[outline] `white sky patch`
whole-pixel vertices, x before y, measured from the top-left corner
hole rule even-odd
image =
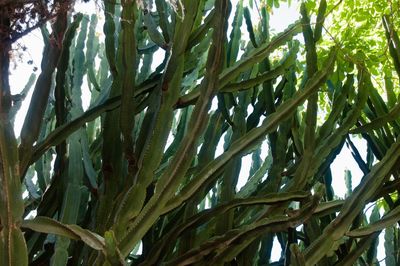
[[[296,1],[293,1],[291,5],[289,7],[288,3],[280,2],[280,8],[278,9],[273,8],[273,13],[270,18],[270,23],[272,31],[272,33],[279,33],[285,30],[288,26],[292,24],[300,18],[299,7],[300,7],[300,3]]]
[[[342,150],[335,159],[331,165],[332,177],[332,186],[336,195],[341,198],[345,198],[346,191],[345,180],[345,170],[351,170],[352,178],[352,188],[354,189],[360,183],[363,173],[354,159],[349,149],[345,143]],[[366,148],[367,144],[365,140],[356,137],[350,138],[359,151],[362,156],[367,154]]]
[[[217,145],[216,151],[215,153],[215,157],[217,157],[223,153],[224,151],[223,145],[224,145],[225,140],[224,140],[226,135],[226,131],[221,137]]]
[[[160,48],[154,53],[153,58],[153,63],[151,69],[154,71],[158,65],[162,63],[165,57],[165,50],[164,50]]]
[[[280,259],[282,250],[279,242],[277,237],[275,236],[273,240],[273,244],[271,254],[271,261],[278,261]]]
[[[23,89],[27,83],[32,72],[34,68],[37,68],[36,75],[37,77],[39,75],[41,70],[40,68],[41,60],[42,60],[43,40],[42,36],[39,30],[35,30],[28,35],[20,39],[18,43],[27,47],[27,52],[20,51],[16,51],[16,53],[22,52],[23,60],[30,61],[31,59],[32,65],[25,62],[18,62],[14,69],[11,69],[9,77],[10,85],[12,94],[19,94]],[[21,131],[24,119],[29,106],[30,101],[34,87],[33,85],[25,99],[22,103],[21,107],[19,111],[16,115],[14,130],[17,138],[19,136]]]
[[[236,188],[236,191],[239,191],[246,183],[249,177],[249,173],[251,168],[252,156],[252,154],[245,155],[247,156],[242,157],[241,162],[242,163],[238,180]]]

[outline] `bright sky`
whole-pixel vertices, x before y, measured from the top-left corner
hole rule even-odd
[[[28,80],[34,66],[38,67],[37,76],[40,72],[40,64],[42,56],[42,39],[40,31],[36,30],[29,35],[20,40],[20,45],[25,45],[28,49],[24,57],[25,61],[17,63],[15,68],[11,70],[10,81],[12,92],[14,94],[19,93],[23,88]],[[352,156],[349,149],[345,145],[342,151],[337,157],[331,166],[333,178],[333,185],[336,195],[343,198],[346,192],[344,177],[345,170],[350,169],[353,177],[352,182],[353,188],[357,186],[361,180],[362,174]],[[296,1],[292,1],[291,7],[286,3],[281,3],[280,9],[273,9],[273,13],[270,21],[272,29],[272,33],[278,33],[282,31],[299,18],[299,5]],[[25,114],[27,110],[33,88],[30,93],[26,98],[19,113],[18,113],[15,126],[15,134],[19,136]],[[243,158],[238,187],[241,187],[247,180],[250,167],[251,154]],[[352,139],[359,150],[362,156],[366,156],[366,141],[357,138]],[[92,4],[78,4],[76,10],[77,11],[90,14],[94,9],[93,2],[89,2]],[[273,254],[273,259],[277,260],[280,256],[280,245],[275,240]],[[163,60],[163,52],[157,53],[159,57],[154,64],[157,65]],[[88,89],[84,88],[85,91],[83,101],[87,106],[88,100]],[[253,23],[257,20],[259,16],[257,12],[253,10],[252,15]],[[379,258],[384,258],[384,252],[381,244],[381,246],[378,251]],[[265,158],[267,151],[267,143],[263,143],[263,158]],[[217,151],[218,155],[223,152],[222,145],[220,145]],[[34,65],[29,65],[25,62],[32,59]],[[233,0],[232,4],[234,8],[238,0]],[[242,33],[247,34],[244,23]],[[99,33],[101,30],[101,22],[99,22]]]

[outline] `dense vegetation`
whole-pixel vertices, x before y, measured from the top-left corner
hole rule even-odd
[[[395,0],[307,1],[299,4],[300,19],[282,32],[271,32],[270,19],[283,0],[240,0],[234,5],[228,0],[115,0],[95,1],[98,9],[90,16],[74,12],[75,0],[15,1],[1,0],[0,8],[0,265],[344,265],[378,265],[377,248],[384,249],[386,265],[400,265],[400,211],[399,188],[400,128],[399,79],[400,75],[399,2]],[[33,68],[31,77],[21,93],[12,95],[9,81],[11,56],[19,46],[17,41],[36,29],[43,35],[43,58],[37,77]],[[351,171],[346,172],[345,177],[332,175],[331,165],[344,146],[348,148],[364,176],[353,188]],[[19,138],[14,133],[15,117],[25,97],[31,89],[32,95]],[[334,179],[342,179],[347,192],[345,198],[338,198],[332,185]],[[271,261],[274,242],[281,246],[280,261]],[[87,110],[83,107],[82,93],[89,88],[91,104]],[[363,138],[367,144],[366,155],[353,143],[356,138]],[[245,164],[251,164],[249,172],[241,171]],[[379,234],[384,234],[384,243],[379,244]]]

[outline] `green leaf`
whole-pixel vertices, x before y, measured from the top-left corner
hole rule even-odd
[[[400,218],[400,207],[397,207],[392,210],[386,214],[380,219],[376,219],[375,221],[371,221],[371,224],[362,228],[357,229],[347,232],[346,235],[350,237],[361,237],[369,235],[375,232],[380,231],[396,223]]]
[[[80,240],[92,248],[96,250],[105,250],[105,243],[104,238],[90,231],[73,224],[64,224],[57,221],[53,219],[46,217],[42,217],[38,216],[31,220],[26,220],[22,221],[21,227],[30,229],[39,232],[49,234],[54,234],[59,236],[63,236],[73,240]]]

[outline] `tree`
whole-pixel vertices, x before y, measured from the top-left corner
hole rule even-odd
[[[301,19],[280,33],[271,34],[269,23],[272,12],[283,1],[238,1],[234,7],[229,0],[111,1],[98,2],[104,13],[104,42],[95,32],[100,15],[89,16],[72,12],[75,1],[0,1],[1,68],[0,125],[1,182],[0,189],[0,265],[124,265],[193,265],[262,265],[270,263],[273,241],[277,239],[282,249],[281,259],[273,265],[345,265],[377,263],[378,237],[384,229],[386,265],[399,265],[398,163],[400,156],[399,127],[397,98],[400,72],[400,44],[396,27],[398,2],[376,1],[375,5],[361,0],[359,7],[350,2],[306,1],[300,7]],[[33,86],[33,93],[19,139],[14,136],[13,123],[21,95],[11,95],[9,82],[10,54],[14,42],[35,28],[40,28],[44,41],[43,59],[38,79],[33,76],[22,95]],[[353,190],[351,183],[351,171],[346,172],[347,195],[344,199],[337,198],[332,183],[331,164],[346,143],[365,176]],[[86,111],[82,106],[82,93],[86,81],[90,90],[90,107]],[[366,159],[353,142],[354,137],[361,137],[368,143]],[[250,173],[244,173],[246,182],[238,189],[238,180],[243,178],[242,165],[251,160]],[[163,50],[164,59],[154,67],[158,52]],[[251,16],[251,9],[258,10],[260,19]],[[369,218],[366,211],[371,202],[374,206]],[[343,28],[343,21],[355,27],[350,30]],[[264,141],[268,144],[267,156],[261,146]],[[369,23],[372,13],[381,19]],[[379,27],[375,35],[371,34],[373,27]],[[222,154],[216,150],[223,145]],[[233,19],[228,30],[230,15]]]

